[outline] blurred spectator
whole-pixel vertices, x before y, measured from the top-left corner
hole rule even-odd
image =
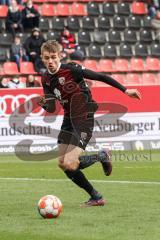
[[[63,60],[67,60],[69,58],[73,60],[82,60],[84,59],[84,55],[83,52],[76,49],[78,45],[76,42],[74,34],[70,33],[70,32],[66,26],[61,34],[60,42],[62,46],[63,50],[62,51],[62,56]]]
[[[21,88],[25,88],[25,84],[20,81],[19,76],[13,76],[13,79],[12,77],[8,83],[7,82],[7,87],[10,88],[14,89]]]
[[[151,20],[151,24],[154,29],[156,30],[156,35],[157,33],[156,39],[159,39],[160,41],[160,11],[157,11],[155,17]]]
[[[31,36],[27,38],[24,46],[26,50],[26,52],[29,57],[30,61],[32,61],[34,65],[36,72],[40,72],[43,67],[44,69],[44,66],[41,60],[40,55],[40,50],[41,46],[45,40],[43,36],[38,28],[34,28],[32,31]]]
[[[39,19],[40,15],[36,9],[34,8],[32,0],[27,0],[25,8],[22,11],[22,21],[24,29],[27,30],[27,29],[30,30],[36,27],[39,27]]]
[[[7,82],[8,84],[8,79],[6,78],[2,78],[4,77],[0,78],[0,88],[8,88]]]
[[[5,5],[10,6],[11,5],[11,1],[13,0],[0,0],[0,5]],[[23,5],[23,0],[17,0],[17,2],[19,5]]]
[[[19,36],[15,36],[14,41],[14,42],[11,46],[10,51],[11,61],[13,61],[17,63],[18,69],[20,69],[20,63],[21,59],[23,61],[29,61],[29,59],[25,52],[25,48],[24,50],[22,43],[21,42],[21,38]]]
[[[35,76],[32,75],[28,75],[28,77],[26,81],[26,87],[40,87],[41,86],[39,82],[36,80],[35,81]]]
[[[15,37],[16,32],[23,32],[22,19],[22,15],[20,9],[19,11],[19,7],[16,1],[17,0],[12,0],[11,3],[11,4],[8,11],[6,22],[6,28],[13,36],[14,37]]]
[[[160,0],[154,0],[150,1],[150,3],[148,5],[148,15],[153,18],[157,15],[157,10],[160,11]]]

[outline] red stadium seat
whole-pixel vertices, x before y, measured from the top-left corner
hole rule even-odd
[[[158,73],[156,77],[158,85],[159,83],[160,85],[160,73]]]
[[[108,59],[102,59],[99,61],[98,68],[100,72],[115,72],[114,66],[114,62],[112,60]]]
[[[110,76],[114,78],[112,79],[114,79],[120,83],[123,84],[125,83],[125,75],[121,74],[113,74]]]
[[[145,85],[155,85],[157,82],[156,75],[154,74],[147,73],[143,73],[142,76],[142,84]]]
[[[128,85],[140,85],[141,83],[141,79],[139,75],[140,74],[129,73],[127,75],[126,73],[125,84]]]
[[[0,76],[6,75],[5,74],[3,66],[0,65]]]
[[[8,6],[4,5],[0,5],[0,18],[6,18],[7,16],[8,10]]]
[[[116,72],[128,72],[129,70],[129,64],[127,59],[116,59],[115,62],[115,68]]]
[[[98,71],[97,65],[97,61],[95,60],[84,60],[83,62],[83,66],[88,69],[95,71]]]
[[[154,58],[148,57],[146,60],[146,70],[149,71],[159,71],[160,69],[160,63],[158,58]]]
[[[143,59],[139,58],[132,58],[130,61],[130,70],[133,71],[145,71],[145,68]]]
[[[35,70],[34,69],[33,63],[31,62],[21,62],[20,65],[20,73],[23,74],[28,74],[26,75],[31,74],[36,74]]]
[[[141,2],[135,2],[135,0],[132,4],[131,8],[131,12],[134,14],[143,15],[147,14],[148,10],[147,12],[147,7],[145,3]]]
[[[55,14],[55,8],[53,4],[43,4],[41,7],[41,16],[48,17],[53,17]]]
[[[77,16],[83,16],[87,15],[87,13],[86,6],[80,3],[73,3],[71,7],[72,11],[72,15]]]
[[[69,4],[60,3],[58,4],[57,5],[56,10],[56,14],[59,16],[70,16],[71,15],[70,8]]]
[[[17,65],[15,62],[5,62],[3,66],[4,69],[4,73],[7,75],[18,75],[19,73]]]

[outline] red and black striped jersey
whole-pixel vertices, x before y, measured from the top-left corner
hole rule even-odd
[[[84,79],[87,79],[101,81],[112,86],[117,88],[124,92],[125,92],[126,88],[115,80],[109,76],[86,69],[79,65],[75,63],[70,63],[66,64],[61,64],[59,71],[54,74],[50,74],[47,70],[42,77],[42,84],[44,91],[46,99],[48,95],[49,96],[53,96],[53,98],[58,99],[63,107],[65,116],[69,117],[73,117],[78,115],[85,116],[88,112],[92,111],[96,111],[97,107],[97,103],[93,101],[91,92],[89,88]],[[90,110],[90,106],[92,106]]]

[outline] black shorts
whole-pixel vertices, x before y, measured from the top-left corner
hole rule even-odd
[[[61,144],[67,144],[67,145],[71,144],[79,147],[85,150],[86,147],[92,136],[93,129],[94,125],[94,115],[93,113],[88,115],[86,119],[73,119],[65,117],[64,117],[60,132],[58,136],[58,143]]]

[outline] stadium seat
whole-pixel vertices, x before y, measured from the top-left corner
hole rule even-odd
[[[23,74],[36,74],[35,70],[34,69],[33,63],[31,62],[21,62],[20,65],[20,73]]]
[[[114,66],[114,62],[112,60],[108,59],[102,59],[99,61],[98,68],[100,72],[106,72],[108,73],[109,72],[115,72]]]
[[[135,71],[138,72],[136,71],[140,72],[143,71],[141,72],[145,71],[145,67],[143,59],[139,58],[132,58],[130,61],[130,69],[131,71]]]
[[[52,20],[52,29],[55,31],[63,31],[64,27],[65,23],[64,25],[64,18],[62,17],[54,17]]]
[[[125,75],[123,74],[112,74],[111,77],[120,83],[123,84],[125,83]]]
[[[0,33],[2,33],[4,29],[3,24],[2,20],[1,22],[0,20]]]
[[[53,32],[48,32],[47,35],[47,39],[50,40],[55,40],[59,41],[60,39],[60,32],[52,31]]]
[[[146,62],[146,70],[149,71],[160,71],[160,62],[158,58],[155,58],[147,57]]]
[[[2,65],[0,65],[0,76],[4,76],[5,74],[4,69]]]
[[[107,16],[99,16],[98,19],[98,29],[101,30],[105,30],[103,31],[108,30],[109,30],[111,26],[109,17]]]
[[[78,40],[79,44],[82,44],[89,45],[91,41],[91,37],[89,32],[85,31],[79,31],[78,34]]]
[[[115,15],[113,19],[113,27],[118,30],[122,30],[126,28],[125,17],[123,16]]]
[[[124,15],[128,16],[130,13],[130,4],[127,2],[119,2],[117,5],[117,11],[119,15]]]
[[[45,18],[41,17],[39,23],[39,28],[43,31],[48,31],[49,29],[49,22],[47,18]]]
[[[160,84],[160,74],[159,72],[156,76],[157,80],[157,83]]]
[[[155,74],[149,73],[143,73],[142,76],[142,81],[143,85],[152,85],[156,84],[157,81],[156,80]]]
[[[144,28],[152,28],[151,23],[152,18],[149,16],[147,15],[143,17],[143,21],[142,26]]]
[[[77,16],[86,16],[87,14],[86,8],[84,4],[74,2],[71,7],[71,9],[72,15]]]
[[[141,18],[138,16],[129,15],[129,16],[127,20],[128,28],[133,29],[140,29],[141,27]]]
[[[102,57],[101,48],[98,46],[94,44],[90,44],[88,48],[88,54],[89,58],[94,59],[100,59]]]
[[[110,2],[104,2],[103,5],[103,12],[102,10],[103,15],[112,16],[115,14],[114,3]]]
[[[13,38],[11,34],[9,33],[1,33],[0,36],[0,46],[5,46],[3,47],[7,46],[5,47],[10,47],[13,42]]]
[[[98,71],[97,65],[97,61],[95,60],[84,60],[83,62],[83,66],[88,69],[95,71]]]
[[[147,14],[148,10],[147,12],[147,7],[145,3],[143,2],[136,2],[134,1],[131,6],[131,12],[134,14],[140,15],[144,15]]]
[[[129,70],[129,65],[128,60],[124,59],[117,59],[119,58],[115,59],[115,70],[118,72],[128,72]]]
[[[112,45],[107,43],[107,44],[104,45],[104,57],[107,58],[116,58],[117,56],[117,51],[116,46]]]
[[[17,65],[15,62],[5,62],[3,66],[4,72],[6,75],[18,75],[19,73]]]
[[[82,19],[82,28],[85,30],[94,31],[95,27],[94,17],[86,16],[85,15]]]
[[[150,46],[151,56],[156,57],[160,57],[160,44],[156,43],[152,43]]]
[[[67,25],[70,31],[79,31],[80,26],[79,22],[78,17],[70,16],[67,18]]]
[[[94,31],[93,36],[94,42],[98,44],[105,44],[106,42],[106,35],[104,31]]]
[[[121,43],[119,49],[120,57],[129,58],[131,58],[133,56],[132,47],[131,45],[125,43]]]
[[[95,2],[89,2],[87,5],[87,11],[89,16],[99,16],[100,12],[99,8],[99,4]]]
[[[41,16],[44,17],[53,17],[55,14],[56,16],[55,11],[55,6],[53,4],[49,4],[46,3],[42,4],[41,9]]]
[[[56,6],[56,12],[57,16],[70,16],[71,14],[70,5],[65,3],[58,3]]]
[[[124,34],[124,42],[126,42],[132,44],[136,43],[137,42],[137,38],[136,31],[134,30],[129,29],[125,29]]]
[[[3,48],[0,50],[0,62],[5,62],[7,59],[7,50]]]
[[[111,29],[108,34],[108,39],[110,43],[119,44],[121,41],[121,35],[119,31],[116,31]]]
[[[21,39],[21,41],[23,44],[30,35],[30,33],[20,33],[18,35]]]
[[[84,55],[84,58],[88,57],[87,56],[86,50],[85,46],[78,45],[76,49],[82,51]]]
[[[140,85],[141,83],[141,79],[139,74],[131,73],[127,73],[125,79],[125,85]]]
[[[140,30],[140,42],[144,43],[148,43],[152,42],[153,38],[152,40],[152,35],[151,31],[150,31],[147,29],[144,29]]]
[[[138,57],[147,57],[148,55],[148,49],[146,45],[139,43],[138,42],[135,46],[135,56]]]
[[[8,6],[4,5],[0,5],[0,18],[6,18],[7,16],[8,10]]]

